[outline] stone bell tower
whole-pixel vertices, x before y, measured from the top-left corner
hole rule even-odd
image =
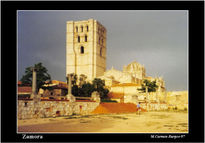
[[[106,30],[104,26],[102,25],[97,21],[93,19],[88,19],[90,20],[78,21],[67,21],[66,40],[66,75],[71,73],[75,73],[79,76],[82,74],[86,75],[88,80],[91,80],[96,77],[101,76],[103,75],[106,69]]]

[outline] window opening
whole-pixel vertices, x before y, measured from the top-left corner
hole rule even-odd
[[[28,102],[25,102],[24,107],[27,107],[28,106]]]
[[[85,35],[85,42],[87,42],[87,35]]]
[[[76,32],[78,32],[78,27],[76,27]]]
[[[80,42],[80,36],[78,36],[78,42]]]
[[[81,26],[81,32],[83,32],[83,26]]]
[[[80,51],[82,55],[84,52],[84,48],[85,47],[81,46],[81,50]]]
[[[100,56],[102,56],[102,46],[100,49]]]

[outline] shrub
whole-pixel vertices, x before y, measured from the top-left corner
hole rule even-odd
[[[101,102],[108,102],[117,103],[117,101],[108,99],[101,99]]]

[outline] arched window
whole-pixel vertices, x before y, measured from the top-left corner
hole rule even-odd
[[[81,26],[81,32],[83,32],[83,26]]]
[[[84,48],[85,47],[81,46],[80,51],[81,54],[85,53],[84,52]]]
[[[100,55],[102,58],[102,46],[100,49]]]
[[[89,31],[89,27],[87,26],[86,25],[87,31],[88,32]]]
[[[78,32],[78,27],[76,25],[76,32]]]
[[[85,35],[85,42],[87,42],[87,35]]]
[[[78,36],[78,42],[80,42],[80,36]]]

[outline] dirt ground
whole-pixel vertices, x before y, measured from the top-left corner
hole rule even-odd
[[[37,133],[39,132],[54,133],[58,132],[63,133],[188,133],[188,113],[184,112],[144,112],[139,115],[135,113],[123,114],[115,114],[93,115],[86,115],[82,116],[76,115],[64,117],[48,118],[32,119],[22,120],[18,120],[18,132],[33,132]]]

